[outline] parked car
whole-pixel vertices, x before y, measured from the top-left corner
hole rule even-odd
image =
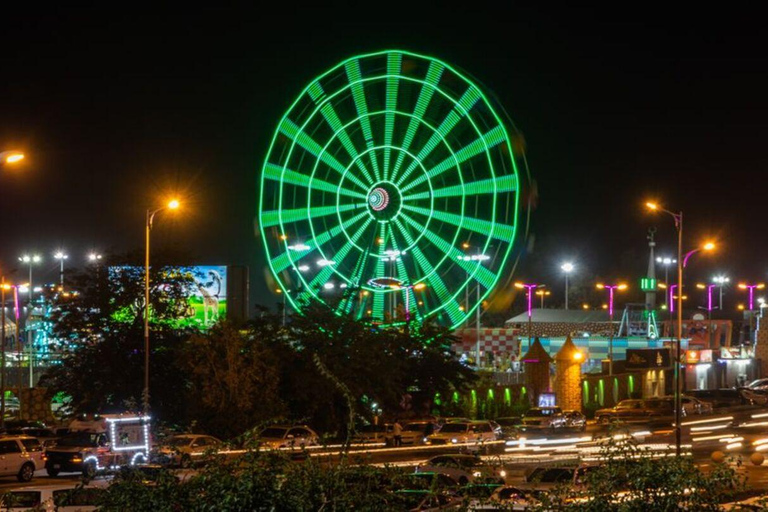
[[[583,431],[586,430],[587,419],[580,411],[574,410],[563,411],[563,425],[565,428],[576,429]]]
[[[4,511],[55,510],[59,512],[85,512],[97,510],[101,498],[104,492],[104,488],[95,486],[82,487],[74,484],[65,484],[28,487],[6,490],[0,496],[0,510]]]
[[[44,467],[42,445],[37,439],[26,436],[4,436],[0,438],[0,476],[16,476],[20,482],[29,482],[33,477],[36,470]]]
[[[749,383],[745,386],[746,388],[768,390],[768,378],[762,378],[760,379],[754,380]]]
[[[565,426],[565,418],[560,407],[536,407],[528,410],[522,420],[522,428],[526,430],[537,429],[547,429],[552,430]]]
[[[465,485],[471,482],[482,482],[486,483],[493,482],[503,484],[506,476],[506,472],[502,466],[496,466],[488,464],[482,459],[476,455],[464,454],[447,454],[435,456],[416,467],[416,472],[421,473],[426,472],[443,474],[447,475],[455,480],[461,485]]]
[[[696,390],[688,390],[686,394],[704,401],[711,403],[714,408],[728,407],[747,404],[750,402],[743,397],[739,390],[734,388],[720,388],[718,389]]]
[[[425,444],[427,437],[441,429],[435,422],[429,421],[415,421],[413,422],[405,423],[401,432],[401,443],[404,445],[420,445]],[[389,431],[386,436],[386,441],[388,445],[394,445],[394,437],[392,431]]]
[[[548,491],[556,487],[561,484],[568,484],[573,488],[583,486],[585,482],[585,474],[596,466],[590,465],[581,465],[579,466],[542,466],[534,468],[526,473],[525,478],[525,484],[523,488],[531,490]]]
[[[374,424],[362,426],[357,429],[353,437],[353,442],[358,443],[376,443],[385,442],[388,434],[391,434],[393,427],[389,422],[385,424],[380,424],[374,425]]]
[[[700,400],[695,397],[683,395],[681,398],[681,402],[685,415],[700,414],[713,414],[713,407],[711,403]]]
[[[161,445],[157,447],[151,458],[157,463],[162,464],[177,465],[183,467],[189,467],[192,463],[193,457],[208,450],[217,448],[224,444],[222,441],[214,437],[206,435],[190,434],[178,434],[170,437],[163,441]]]
[[[319,441],[319,435],[306,425],[300,425],[298,426],[274,426],[265,428],[259,435],[259,442],[263,447],[272,449],[302,447],[317,445]]]
[[[472,443],[478,443],[492,441],[496,441],[496,436],[491,425],[486,421],[479,421],[477,422],[447,423],[443,425],[439,431],[427,437],[427,443],[434,445],[449,444]]]
[[[599,423],[607,423],[613,420],[627,422],[640,421],[674,415],[674,400],[667,398],[654,398],[643,400],[635,399],[621,400],[615,407],[600,409],[595,412],[595,417]]]

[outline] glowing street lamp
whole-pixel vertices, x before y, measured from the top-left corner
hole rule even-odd
[[[597,289],[609,290],[609,303],[608,307],[609,315],[609,326],[610,330],[609,347],[609,375],[613,375],[613,348],[614,328],[614,324],[613,320],[614,316],[614,294],[616,290],[624,291],[629,287],[626,284],[622,283],[614,285],[606,285],[601,283],[596,285]]]
[[[536,293],[537,296],[540,296],[540,301],[541,301],[540,305],[541,309],[544,309],[544,300],[545,296],[549,296],[552,293],[548,290],[537,290]]]
[[[155,215],[160,212],[166,210],[174,211],[180,208],[180,203],[178,199],[173,198],[164,206],[146,211],[145,226],[145,293],[144,316],[144,339],[145,357],[143,401],[143,407],[145,416],[149,414],[149,362],[150,350],[149,327],[150,287],[150,237]]]
[[[68,255],[61,250],[59,250],[54,254],[54,258],[60,262],[60,288],[63,293],[64,287],[64,260],[68,259]]]
[[[11,165],[16,164],[22,161],[25,157],[24,153],[17,151],[4,151],[0,153],[0,164],[7,165]]]
[[[28,302],[31,315],[34,287],[33,288],[32,270],[33,265],[41,263],[43,258],[39,255],[28,255],[26,254],[18,258],[18,260],[28,265],[29,271],[29,287]]]
[[[664,282],[666,286],[669,282],[669,267],[672,265],[677,263],[677,259],[672,258],[668,257],[657,257],[656,262],[664,266],[665,270],[665,280]],[[665,304],[667,309],[671,308],[670,307],[668,295],[665,294]]]
[[[723,309],[723,288],[730,282],[730,278],[724,275],[720,275],[713,278],[713,282],[717,284],[719,288],[719,308],[721,312]]]
[[[745,283],[741,283],[737,286],[741,289],[748,290],[749,301],[748,303],[749,307],[749,311],[754,311],[754,290],[757,289],[761,290],[765,288],[765,284],[763,283],[749,284]]]
[[[89,262],[94,263],[100,261],[103,257],[102,255],[98,253],[92,252],[87,255],[87,258]]]
[[[561,269],[565,275],[565,310],[569,310],[568,303],[569,275],[575,268],[574,264],[570,262],[566,262],[561,265]]]
[[[529,344],[529,348],[532,343],[532,297],[535,289],[540,285],[536,284],[528,284],[516,282],[514,287],[521,289],[526,289],[527,299],[528,330]]]
[[[713,242],[707,242],[701,246],[694,249],[685,254],[683,261],[683,267],[685,268],[690,257],[694,254],[700,251],[710,251],[714,250],[716,246]]]

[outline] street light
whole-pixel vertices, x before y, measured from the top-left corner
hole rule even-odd
[[[26,254],[18,258],[18,260],[28,265],[29,269],[29,288],[28,301],[30,310],[28,314],[31,314],[34,287],[32,277],[32,269],[33,265],[40,263],[42,261],[42,257],[39,255],[26,255]]]
[[[68,255],[63,252],[64,251],[59,250],[54,254],[54,258],[60,262],[60,288],[63,293],[64,287],[64,260],[68,259]]]
[[[549,296],[552,293],[548,290],[537,290],[536,293],[537,296],[540,296],[540,305],[541,309],[544,309],[544,300],[545,296]]]
[[[745,283],[741,283],[737,286],[741,289],[748,290],[749,300],[749,311],[754,310],[754,289],[762,289],[766,288],[764,283],[749,284]]]
[[[706,285],[700,283],[696,285],[698,289],[707,289],[707,304],[706,308],[708,315],[709,342],[711,348],[712,344],[713,333],[712,326],[712,312],[713,308],[712,299],[712,289],[716,287],[716,284],[710,284]]]
[[[25,158],[24,154],[18,151],[4,151],[0,153],[0,162],[5,165],[10,165],[15,164],[21,161]]]
[[[176,199],[172,199],[164,206],[146,211],[145,235],[145,293],[144,316],[144,333],[145,357],[143,403],[144,415],[149,415],[149,362],[150,352],[149,329],[150,286],[150,236],[153,225],[153,221],[156,214],[165,210],[177,210],[180,206],[180,201]]]
[[[480,332],[481,324],[480,320],[481,298],[480,285],[479,280],[476,280],[477,305],[476,312],[476,353],[477,367],[480,368]],[[459,261],[472,262],[476,262],[479,267],[486,261],[492,257],[480,252],[478,250],[477,254],[458,256]],[[465,289],[466,311],[470,311],[469,302],[469,281],[470,265],[464,266],[467,276],[467,281]],[[461,245],[466,249],[467,249],[471,246],[466,242]],[[467,325],[469,324],[469,320],[467,318]]]
[[[575,268],[574,264],[570,262],[566,262],[561,265],[561,269],[565,275],[565,309],[569,310],[568,303],[569,275]]]
[[[95,263],[95,262],[99,261],[104,257],[100,254],[96,253],[89,253],[87,256],[89,262]]]
[[[717,284],[719,288],[719,310],[722,311],[723,309],[723,289],[726,284],[730,282],[730,278],[723,275],[713,277],[713,282]]]
[[[528,284],[516,282],[514,287],[521,289],[526,289],[527,295],[527,305],[528,327],[529,349],[532,343],[532,297],[534,290],[540,285],[534,284]]]
[[[682,249],[683,245],[683,211],[676,213],[666,209],[653,202],[646,202],[645,204],[648,209],[655,212],[658,211],[668,214],[673,218],[678,237],[677,272],[677,287],[680,289],[677,297],[677,316],[676,335],[677,339],[674,369],[674,382],[675,390],[674,394],[675,408],[675,430],[676,456],[680,457],[681,453],[681,387],[680,370],[681,356],[682,322],[683,278],[683,269],[689,257],[694,253],[702,249],[706,250],[710,250],[714,249],[714,244],[709,242],[703,246],[688,253],[683,257]]]
[[[613,324],[614,312],[614,292],[617,290],[625,291],[628,287],[626,284],[622,283],[614,285],[607,285],[600,283],[596,285],[597,289],[604,289],[609,291],[609,302],[608,306],[609,314],[609,327],[610,331],[609,346],[609,375],[613,375],[613,348],[614,328]]]
[[[657,257],[656,262],[664,266],[665,270],[665,282],[664,280],[665,285],[669,285],[669,276],[668,274],[670,265],[677,263],[677,259],[672,258],[668,257]],[[668,295],[665,294],[665,303],[667,310],[670,307]]]

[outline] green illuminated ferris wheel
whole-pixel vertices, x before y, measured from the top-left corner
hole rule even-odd
[[[297,311],[310,301],[322,301],[338,310],[384,324],[431,319],[451,327],[459,326],[494,288],[504,270],[516,236],[519,195],[518,171],[506,127],[481,88],[443,61],[403,51],[386,51],[348,59],[312,81],[292,104],[277,128],[262,170],[259,212],[259,223],[271,271],[289,302]]]

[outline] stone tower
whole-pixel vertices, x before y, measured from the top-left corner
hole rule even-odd
[[[584,354],[575,345],[569,335],[564,344],[555,357],[556,371],[554,383],[557,403],[564,410],[582,410],[582,403],[580,386],[581,376],[581,365],[584,361]]]
[[[552,359],[541,344],[537,336],[527,352],[522,358],[524,365],[525,383],[528,388],[529,394],[533,399],[534,407],[538,402],[539,394],[550,391],[550,377],[549,372]]]

